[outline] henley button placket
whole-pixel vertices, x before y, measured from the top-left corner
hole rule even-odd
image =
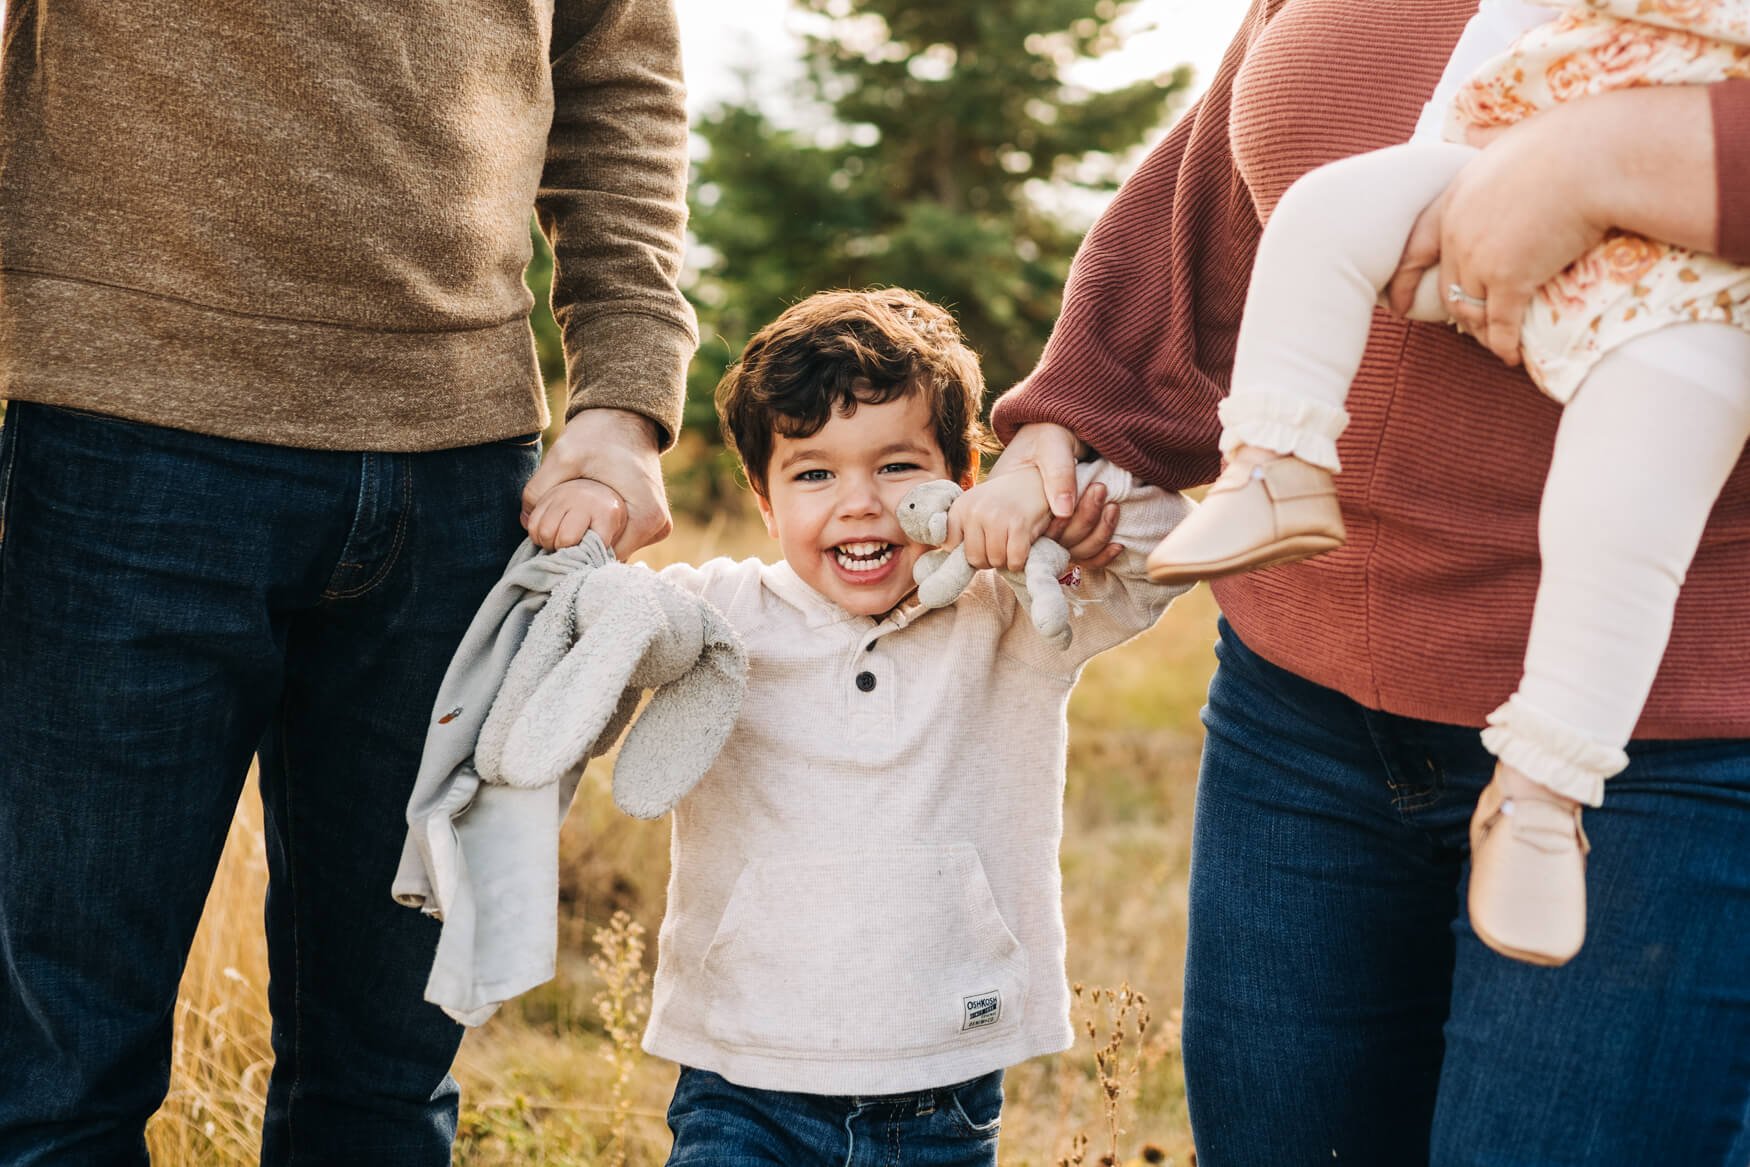
[[[851,685],[845,690],[848,718],[848,737],[854,748],[869,759],[884,758],[895,744],[895,698],[898,692],[892,665],[883,649],[882,638],[891,629],[879,628],[872,632],[866,631],[858,642],[853,642],[846,672],[840,675]]]

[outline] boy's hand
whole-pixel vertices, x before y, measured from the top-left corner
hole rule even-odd
[[[550,551],[578,545],[593,527],[611,546],[615,536],[624,530],[627,518],[625,501],[614,490],[595,480],[580,478],[562,482],[545,492],[528,517],[526,524],[529,538],[542,549]]]
[[[1022,571],[1033,542],[1044,533],[1051,516],[1040,475],[1030,471],[1013,473],[977,484],[956,500],[949,511],[946,549],[963,543],[967,561],[975,570],[990,567]]]
[[[1103,568],[1122,552],[1121,545],[1111,542],[1118,520],[1118,505],[1106,503],[1107,489],[1103,483],[1092,483],[1077,501],[1069,518],[1053,518],[1046,504],[1042,482],[1036,473],[1016,472],[979,484],[958,499],[950,510],[947,549],[964,541],[969,564],[975,568],[994,567],[1018,572],[1024,570],[1032,543],[1044,534],[1066,547],[1076,565],[1091,569]]]
[[[547,495],[561,484],[577,480],[592,480],[610,490],[619,505],[613,511],[595,509],[595,528],[622,561],[638,549],[666,538],[672,527],[658,458],[659,448],[655,424],[641,414],[610,408],[589,408],[580,412],[569,421],[524,489],[522,504],[524,526],[538,545],[553,549],[535,534],[535,513]],[[581,541],[584,531],[579,531],[565,546]]]

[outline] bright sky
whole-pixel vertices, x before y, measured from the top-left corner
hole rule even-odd
[[[791,29],[799,19],[789,0],[677,0],[689,87],[689,103],[694,112],[737,93],[736,68],[751,68],[761,93],[774,92],[797,73],[795,39]],[[1113,88],[1130,81],[1163,73],[1182,62],[1193,65],[1199,90],[1213,72],[1247,9],[1247,0],[1142,0],[1125,20],[1124,26],[1135,30],[1122,49],[1077,71],[1073,79],[1096,89]]]

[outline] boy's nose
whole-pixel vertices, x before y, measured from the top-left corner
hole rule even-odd
[[[865,482],[845,478],[839,499],[839,511],[845,515],[865,516],[878,513],[882,507],[881,497],[873,482]]]

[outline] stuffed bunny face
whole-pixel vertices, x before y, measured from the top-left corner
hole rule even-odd
[[[906,534],[915,541],[931,546],[938,546],[947,539],[948,513],[953,503],[963,492],[958,484],[944,479],[915,485],[902,499],[899,509],[899,521]]]
[[[757,499],[769,533],[778,540],[787,563],[815,590],[849,612],[877,616],[892,610],[913,590],[913,565],[927,547],[906,536],[897,513],[902,495],[919,483],[947,476],[948,466],[937,440],[929,404],[921,394],[909,394],[889,402],[860,405],[852,415],[834,415],[819,432],[801,439],[775,435],[767,477],[767,496]]]

